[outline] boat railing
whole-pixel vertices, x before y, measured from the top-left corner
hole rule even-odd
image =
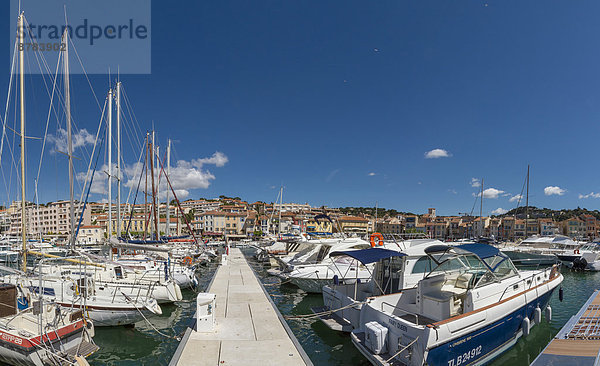
[[[507,286],[503,292],[499,300],[497,301],[502,301],[503,298],[509,288],[514,288],[515,285],[520,286],[521,283],[524,283],[524,288],[527,289],[527,285],[529,285],[529,289],[531,289],[534,281],[533,280],[534,277],[546,272],[549,269],[547,268],[539,272],[534,273],[527,277],[523,278],[516,283],[510,286]],[[532,280],[528,283],[525,281],[529,280],[530,279]]]
[[[394,311],[397,310],[398,310],[407,315],[414,316],[415,318],[415,324],[419,325],[418,318],[418,314],[412,313],[401,308],[396,305],[386,302],[382,302],[381,305],[381,311],[384,312],[384,305],[387,305],[395,310],[392,311],[392,315],[394,315]]]

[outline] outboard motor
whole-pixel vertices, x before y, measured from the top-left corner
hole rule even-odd
[[[587,268],[587,264],[588,264],[586,259],[582,257],[578,257],[573,260],[572,269],[576,271],[583,271]]]

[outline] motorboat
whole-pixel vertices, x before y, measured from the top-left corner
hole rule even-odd
[[[549,266],[555,264],[560,260],[564,263],[568,263],[578,256],[576,253],[581,244],[572,240],[565,236],[556,235],[554,236],[539,236],[535,235],[525,239],[518,245],[510,246],[506,246],[501,249],[503,253],[507,255],[513,262],[516,266]]]
[[[335,330],[349,332],[359,327],[360,311],[362,305],[368,297],[378,296],[400,292],[406,289],[413,288],[432,270],[434,263],[424,250],[432,244],[431,239],[419,244],[402,250],[392,250],[379,247],[369,249],[353,251],[335,251],[330,256],[351,258],[364,265],[374,264],[373,274],[369,281],[356,281],[352,282],[340,279],[323,287],[323,306],[311,308],[316,315],[323,314],[320,318],[328,327]]]
[[[514,345],[521,336],[528,335],[532,325],[540,323],[542,311],[546,309],[546,318],[550,318],[551,312],[548,303],[553,292],[561,283],[563,278],[558,265],[539,270],[519,271],[508,257],[494,247],[477,243],[453,246],[436,245],[426,248],[425,252],[437,266],[414,287],[396,293],[367,298],[360,310],[360,326],[351,333],[352,342],[373,365],[433,365],[456,366],[464,364],[483,364],[490,361]]]

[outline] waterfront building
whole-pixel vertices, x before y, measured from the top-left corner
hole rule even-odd
[[[356,216],[343,216],[338,218],[338,222],[339,228],[342,232],[347,233],[353,233],[361,235],[367,235],[369,228],[369,220],[365,218]]]
[[[79,232],[77,238],[77,242],[81,244],[98,244],[103,242],[105,238],[106,231],[104,227],[97,225],[89,225],[80,227]]]

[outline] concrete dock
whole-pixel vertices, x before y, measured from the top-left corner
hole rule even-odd
[[[240,250],[232,247],[226,264],[219,267],[207,292],[217,295],[215,308],[216,324],[214,331],[202,333],[192,329],[188,329],[172,359],[170,365],[208,365],[212,366],[235,365],[313,365],[298,342]]]
[[[542,352],[534,361],[532,365],[536,366],[557,365],[574,365],[581,366],[590,365],[590,366],[599,364],[600,360],[600,291],[597,289],[581,308],[578,313],[571,318]]]

